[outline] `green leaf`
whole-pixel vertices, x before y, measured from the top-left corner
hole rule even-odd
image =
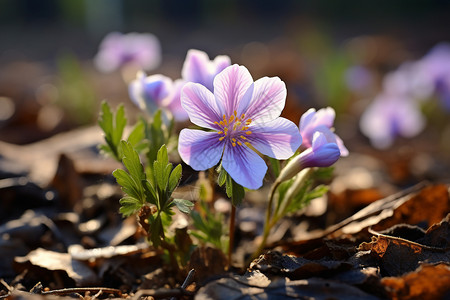
[[[160,213],[155,218],[152,216],[149,217],[149,237],[154,246],[157,247],[160,245],[162,237],[163,239],[164,237],[163,226]]]
[[[319,168],[315,168],[314,170],[314,174],[311,176],[316,180],[327,181],[331,179],[333,177],[334,167],[323,167]]]
[[[128,196],[125,197],[121,198],[120,201],[121,206],[119,210],[120,213],[125,216],[129,216],[134,214],[138,212],[141,208],[142,204],[138,199]]]
[[[281,165],[279,160],[274,158],[268,157],[270,164],[272,170],[275,178],[277,178],[279,176],[281,169]]]
[[[117,170],[113,171],[113,175],[116,179],[117,183],[122,187],[123,192],[130,196],[140,200],[142,203],[145,201],[137,182],[125,171],[121,169],[115,169]]]
[[[113,137],[113,141],[114,145],[118,145],[120,143],[123,133],[125,127],[127,122],[127,120],[125,116],[125,112],[123,104],[120,104],[117,110],[115,118],[115,124],[112,137]]]
[[[191,201],[183,199],[174,199],[173,202],[181,212],[188,214],[189,214],[194,206],[194,202],[193,204]]]
[[[135,125],[132,130],[127,140],[129,141],[132,146],[136,148],[136,146],[140,144],[144,140],[145,134],[144,132],[145,126],[144,122],[141,120],[139,120]]]
[[[139,155],[129,142],[125,141],[122,141],[121,144],[123,153],[123,157],[122,161],[124,165],[127,169],[132,177],[139,183],[146,177],[144,171],[143,167],[140,160]]]
[[[170,194],[173,192],[178,185],[181,178],[182,172],[182,165],[180,164],[178,164],[172,171],[170,175],[168,186],[168,190]]]
[[[219,186],[223,186],[225,184],[227,177],[227,173],[224,168],[223,168],[221,164],[218,168],[218,177],[217,182]]]
[[[165,167],[169,162],[168,158],[168,154],[167,149],[165,145],[162,145],[158,152],[157,157],[157,161],[158,161]]]
[[[229,174],[227,174],[226,183],[226,192],[227,196],[231,199],[232,203],[232,205],[237,206],[241,204],[243,199],[245,195],[245,189],[234,181]]]
[[[103,152],[107,154],[111,154],[116,160],[121,161],[120,143],[127,120],[125,116],[124,106],[121,104],[118,108],[116,114],[113,113],[109,105],[106,101],[103,101],[101,107],[101,112],[99,118],[98,123],[104,132],[104,136],[106,143],[102,148]]]

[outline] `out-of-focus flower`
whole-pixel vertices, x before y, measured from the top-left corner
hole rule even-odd
[[[418,63],[420,67],[421,74],[423,74],[432,83],[434,90],[441,100],[444,107],[448,110],[450,110],[450,43],[442,43],[437,45],[426,54]]]
[[[160,74],[148,76],[143,72],[141,71],[137,73],[137,78],[129,84],[129,94],[131,99],[140,109],[145,110],[152,114],[158,109],[163,109],[170,112],[177,121],[183,121],[188,119],[188,115],[181,106],[180,99],[180,92],[184,84],[183,80],[179,79],[174,82],[169,78]]]
[[[425,125],[425,121],[423,116],[417,107],[417,103],[406,97],[398,96],[387,94],[379,94],[364,112],[360,120],[360,129],[366,136],[370,138],[372,144],[378,148],[385,148],[389,147],[397,136],[410,138],[420,133],[423,129]]]
[[[231,61],[229,57],[224,55],[216,56],[214,60],[209,60],[208,56],[205,52],[198,50],[192,49],[187,52],[187,55],[183,66],[182,73],[182,77],[186,82],[190,82],[199,83],[206,87],[209,91],[213,92],[213,81],[216,75],[218,74],[227,67],[231,65]]]
[[[330,137],[334,138],[334,142],[339,146],[341,156],[348,156],[348,151],[343,142],[341,138],[337,135],[331,132],[333,125],[335,117],[335,112],[333,108],[327,107],[317,111],[313,108],[310,109],[303,114],[300,120],[299,128],[303,139],[303,146],[307,148],[311,147],[313,139],[315,132],[320,131],[324,133],[330,130]]]
[[[371,88],[374,83],[374,79],[372,74],[369,69],[363,66],[359,65],[355,65],[346,70],[345,75],[345,81],[347,86],[351,91],[360,93],[365,92]]]
[[[232,65],[217,75],[214,80],[214,94],[202,85],[194,83],[187,83],[182,90],[181,102],[188,114],[191,121],[196,125],[212,130],[210,131],[184,129],[180,132],[178,148],[181,158],[195,170],[205,170],[214,166],[222,159],[222,166],[238,184],[251,189],[256,189],[261,186],[267,167],[264,161],[254,149],[265,155],[278,159],[286,159],[292,156],[301,144],[301,136],[296,125],[290,121],[280,116],[285,104],[287,91],[284,83],[277,77],[265,77],[254,82],[249,72],[244,66]]]
[[[100,44],[99,51],[94,59],[94,63],[99,70],[106,73],[114,71],[124,66],[131,65],[135,66],[137,68],[149,71],[158,67],[161,62],[161,48],[159,40],[153,34],[147,33],[133,33],[123,34],[119,32],[112,32],[107,35]]]

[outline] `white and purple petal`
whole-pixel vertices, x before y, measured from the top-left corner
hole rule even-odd
[[[245,145],[241,146],[232,147],[230,143],[225,146],[222,161],[222,165],[224,168],[234,181],[244,187],[251,189],[257,189],[262,186],[264,177],[267,171],[267,167],[263,159],[255,152],[246,146]]]
[[[256,150],[265,155],[278,159],[287,159],[293,155],[300,146],[302,142],[302,138],[296,125],[287,119],[281,117],[263,124],[256,124],[250,128],[252,133],[246,137],[249,142]]]
[[[214,95],[205,87],[200,84],[191,82],[184,85],[181,92],[181,104],[182,106],[189,116],[191,122],[201,127],[218,130],[218,125],[213,123],[222,121],[223,109],[220,103],[216,101]]]
[[[239,105],[245,113],[246,117],[251,119],[256,123],[264,123],[275,119],[279,117],[285,105],[287,93],[285,83],[277,77],[265,77],[258,80],[254,83],[254,88],[252,97],[249,99],[248,103],[243,102]]]
[[[216,165],[219,161],[222,155],[225,142],[223,141],[219,141],[219,135],[215,132],[209,132],[198,130],[182,129],[179,136],[178,149],[180,156],[185,163],[189,165],[195,170],[199,171],[208,169]]]
[[[217,102],[223,103],[224,113],[228,117],[232,115],[236,110],[239,116],[244,112],[239,110],[241,101],[245,103],[249,101],[251,95],[249,95],[248,90],[253,85],[253,80],[248,70],[244,66],[240,66],[235,64],[226,68],[215,77],[214,82],[214,94]]]

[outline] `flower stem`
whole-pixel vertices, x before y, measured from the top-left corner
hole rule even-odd
[[[229,236],[228,255],[228,270],[231,266],[232,252],[234,247],[235,227],[236,205],[232,205],[230,217],[229,228]]]

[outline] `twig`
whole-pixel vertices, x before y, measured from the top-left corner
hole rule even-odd
[[[44,291],[40,294],[45,295],[64,295],[74,293],[79,293],[94,292],[98,293],[99,292],[114,294],[121,296],[122,294],[121,290],[112,288],[98,287],[87,287],[85,288],[70,288],[60,289],[48,291]]]
[[[182,285],[181,284],[181,289],[185,290],[190,284],[193,280],[195,275],[195,270],[193,269],[191,269],[187,275]],[[176,300],[176,297],[173,297],[169,300]]]
[[[182,296],[193,296],[195,292],[191,292],[184,289],[180,287],[181,288],[169,289],[145,289],[137,291],[135,295],[133,296],[132,300],[137,300],[144,296],[148,297],[152,297],[156,299],[165,299],[163,298],[173,297],[178,298]]]

